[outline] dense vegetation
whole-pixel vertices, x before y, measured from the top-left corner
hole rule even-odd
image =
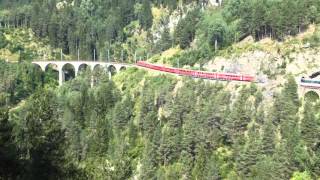
[[[97,58],[120,60],[124,59],[132,61],[138,50],[138,56],[146,58],[147,54],[158,53],[169,48],[174,44],[178,44],[183,49],[190,47],[192,41],[197,40],[197,56],[192,56],[198,60],[207,59],[214,54],[204,55],[209,51],[226,46],[251,34],[257,40],[266,37],[271,37],[275,39],[283,40],[286,35],[295,35],[305,29],[309,24],[319,22],[320,4],[318,0],[309,0],[305,1],[297,0],[255,0],[251,1],[241,0],[229,0],[223,1],[223,9],[213,10],[204,10],[209,1],[205,0],[184,0],[180,2],[173,0],[152,0],[122,0],[118,1],[112,0],[88,0],[60,1],[56,0],[44,1],[18,0],[20,1],[0,0],[0,23],[1,27],[31,27],[37,36],[43,38],[48,38],[51,45],[56,48],[62,48],[65,54],[70,54],[76,57],[79,48],[81,58],[93,59],[95,53]],[[166,7],[170,10],[169,14],[179,20],[173,34],[168,29],[170,22],[170,16],[162,16],[155,33],[152,27],[154,17],[151,7]],[[143,43],[134,37],[138,33],[146,32]],[[177,11],[179,16],[172,13]]]
[[[206,0],[152,0],[68,0],[64,1],[52,0],[0,0],[0,47],[13,53],[20,52],[19,63],[10,63],[0,60],[0,179],[209,179],[314,179],[320,177],[320,125],[319,102],[305,101],[298,97],[296,82],[291,75],[287,75],[287,81],[278,93],[271,97],[265,95],[262,89],[254,84],[237,86],[232,92],[226,89],[224,84],[165,75],[157,75],[133,68],[127,70],[116,75],[110,80],[104,71],[90,72],[89,70],[58,88],[55,73],[50,70],[45,73],[25,61],[35,58],[32,52],[19,42],[13,43],[6,38],[6,33],[10,33],[12,29],[31,29],[38,38],[50,44],[52,48],[62,48],[63,53],[75,59],[79,48],[81,58],[93,59],[94,58],[133,61],[136,53],[140,56],[151,54],[159,54],[152,59],[161,58],[161,53],[177,45],[182,51],[165,60],[175,66],[204,64],[220,50],[251,34],[256,40],[267,37],[282,41],[287,35],[295,35],[304,30],[310,23],[319,23],[320,3],[316,0],[225,0],[222,7],[208,8]],[[320,43],[319,34],[314,34],[310,41],[312,46]],[[166,8],[166,15],[158,19],[155,8],[160,9]],[[178,21],[173,29],[170,25],[172,17]],[[91,87],[92,76],[94,80],[94,87]]]
[[[37,68],[22,76],[13,76],[11,83],[2,83],[9,89],[1,89],[1,93],[8,96],[7,100],[1,103],[1,129],[0,133],[1,151],[0,175],[5,178],[32,179],[68,178],[77,179],[128,179],[134,176],[140,179],[267,179],[287,179],[293,176],[315,177],[320,175],[319,120],[318,105],[307,102],[302,104],[297,95],[297,86],[290,76],[282,91],[277,95],[271,109],[264,101],[260,90],[254,85],[240,87],[237,96],[223,89],[223,85],[185,79],[179,82],[173,77],[163,75],[151,77],[146,75],[144,71],[132,69],[115,76],[115,82],[121,84],[121,90],[103,74],[99,75],[95,88],[90,88],[90,77],[86,73],[56,90],[42,80],[32,80],[34,87],[28,87],[30,77],[40,77]],[[7,65],[3,63],[1,73],[13,74],[25,65]],[[9,109],[22,97],[28,97],[28,92],[35,92],[15,109]],[[24,88],[14,88],[14,94],[10,93],[10,85],[22,83]],[[142,87],[136,85],[144,79]],[[125,81],[129,77],[133,81]],[[177,89],[179,83],[184,84]]]

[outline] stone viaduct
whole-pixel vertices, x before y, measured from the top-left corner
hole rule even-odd
[[[118,72],[129,67],[133,67],[135,65],[126,64],[111,62],[88,61],[87,61],[33,61],[32,63],[39,66],[45,72],[48,68],[50,66],[57,71],[58,71],[59,75],[59,85],[63,85],[62,84],[65,80],[65,74],[66,72],[65,67],[67,66],[72,67],[74,71],[76,76],[78,75],[80,70],[84,68],[88,67],[93,71],[97,69],[95,68],[103,68],[108,74],[110,78],[112,74],[112,72]]]

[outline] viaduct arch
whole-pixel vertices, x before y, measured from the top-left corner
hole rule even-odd
[[[75,77],[79,75],[79,72],[86,68],[90,68],[93,72],[96,68],[101,68],[107,72],[109,76],[110,79],[113,74],[120,72],[122,70],[132,66],[133,65],[119,63],[105,62],[84,61],[35,61],[31,63],[34,64],[38,66],[45,72],[46,70],[49,66],[58,72],[59,76],[59,85],[61,86],[65,80],[66,68],[64,67],[68,66],[73,68],[71,69],[74,69],[74,75]]]

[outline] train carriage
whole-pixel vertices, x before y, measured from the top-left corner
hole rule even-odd
[[[254,82],[255,80],[255,78],[253,76],[237,74],[225,73],[219,73],[200,71],[183,69],[179,68],[174,68],[157,65],[149,63],[142,61],[138,61],[137,64],[139,66],[147,68],[165,72],[181,75],[193,77],[197,78],[212,79],[216,80],[233,81],[239,81]],[[320,80],[319,82],[319,88],[320,86]]]

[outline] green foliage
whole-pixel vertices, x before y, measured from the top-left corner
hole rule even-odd
[[[5,37],[2,30],[0,30],[0,49],[5,48],[7,46],[8,42]]]
[[[200,23],[199,28],[197,33],[200,37],[200,44],[205,44],[205,43],[209,44],[212,49],[213,47],[216,51],[217,50],[222,47],[224,47],[230,44],[231,42],[232,35],[231,28],[229,28],[227,24],[221,15],[221,14],[215,12],[211,12],[204,15]]]
[[[293,78],[289,77],[281,93],[276,96],[273,109],[267,110],[263,107],[264,101],[259,87],[253,85],[241,87],[233,103],[229,103],[232,97],[221,84],[207,83],[186,78],[179,81],[168,75],[149,76],[141,70],[130,69],[116,75],[111,82],[102,74],[94,76],[98,83],[90,89],[91,72],[84,73],[55,90],[41,88],[41,84],[29,89],[31,96],[20,106],[11,110],[5,110],[0,115],[1,124],[0,139],[5,145],[0,148],[1,152],[11,152],[4,156],[9,166],[0,165],[1,177],[13,177],[17,175],[27,178],[49,178],[54,177],[84,179],[128,179],[135,176],[141,179],[221,179],[226,178],[265,179],[287,179],[293,176],[294,171],[302,172],[308,170],[313,178],[319,176],[319,155],[317,130],[319,126],[314,104],[305,104],[301,121],[297,114],[301,104],[297,94],[297,86]],[[3,63],[3,74],[20,68]],[[26,78],[26,85],[33,83]],[[13,165],[19,168],[12,169]],[[38,76],[31,73],[30,76]]]
[[[248,124],[252,121],[252,113],[251,111],[253,103],[248,100],[250,96],[250,92],[248,88],[243,88],[242,90],[241,88],[238,98],[237,98],[233,107],[235,109],[231,110],[230,116],[227,120],[227,124],[226,129],[231,142],[234,143],[243,143],[243,134],[247,129]]]
[[[27,113],[23,113],[23,117],[19,117],[25,120],[21,121],[18,128],[16,141],[18,142],[22,158],[27,161],[26,171],[27,173],[23,174],[23,178],[40,179],[61,178],[70,176],[74,171],[72,163],[68,163],[67,157],[65,153],[67,143],[64,129],[59,121],[57,121],[58,117],[56,96],[51,90],[40,90],[35,93],[21,110]]]
[[[197,28],[196,26],[199,21],[200,15],[200,9],[196,8],[196,9],[189,11],[184,18],[180,19],[178,23],[174,33],[175,41],[182,49],[186,49],[186,48],[190,47],[190,43],[195,39],[195,33]]]
[[[272,37],[278,39],[283,39],[287,35],[295,35],[303,30],[308,24],[316,22],[319,18],[318,14],[320,4],[316,1],[312,0],[310,1],[288,0],[275,1],[271,0],[255,0],[251,1],[237,0],[228,0],[223,13],[225,18],[230,22],[235,21],[241,21],[239,26],[243,35],[251,35],[258,40],[267,36]]]
[[[122,129],[126,127],[128,123],[131,119],[133,116],[133,104],[132,100],[130,96],[126,96],[123,100],[123,101],[117,103],[115,106],[113,114],[113,122],[116,128]]]
[[[30,64],[25,63],[19,64],[13,64],[4,62],[0,60],[0,82],[1,84],[0,89],[0,93],[2,97],[0,104],[2,106],[7,106],[12,104],[16,104],[33,93],[36,89],[44,85],[43,78],[44,74],[41,70],[34,66]]]
[[[315,147],[319,142],[319,134],[317,133],[319,130],[319,124],[317,121],[314,110],[310,102],[306,101],[304,106],[303,117],[301,123],[301,135],[308,148],[315,148]]]
[[[312,178],[307,171],[303,172],[302,173],[300,172],[294,172],[293,177],[289,179],[292,180],[311,180]]]
[[[157,52],[161,52],[166,50],[170,48],[171,46],[172,48],[172,39],[170,35],[169,29],[167,28],[165,28],[162,33],[161,36],[160,40],[157,42],[156,46],[156,50]]]
[[[4,108],[0,108],[0,145],[1,143],[0,152],[0,177],[6,179],[14,179],[18,177],[20,173],[21,169],[22,162],[20,161],[18,156],[17,147],[14,141],[13,126],[14,128],[13,123],[9,121],[9,114],[8,109]]]
[[[313,35],[303,40],[305,44],[306,43],[310,43],[310,47],[318,47],[320,44],[320,31],[318,30],[313,34],[311,34]]]
[[[155,75],[135,68],[131,68],[114,76],[110,81],[102,71],[85,73],[57,88],[57,74],[51,70],[44,75],[38,68],[25,63],[11,64],[0,60],[0,179],[179,179],[290,179],[310,179],[320,177],[319,116],[316,105],[306,101],[302,110],[297,91],[298,87],[293,77],[289,76],[281,92],[277,94],[270,109],[259,87],[252,85],[242,87],[231,93],[226,90],[224,85],[185,78],[178,79],[168,75]],[[52,47],[60,48],[72,58],[81,48],[80,57],[91,59],[95,50],[100,60],[107,57],[106,50],[116,61],[123,49],[124,57],[128,57],[135,50],[142,54],[151,47],[160,53],[177,44],[183,51],[165,60],[175,66],[182,66],[199,64],[200,68],[220,50],[250,34],[258,40],[267,36],[282,40],[287,35],[294,35],[302,31],[311,23],[319,21],[320,4],[314,0],[305,1],[291,0],[255,0],[251,1],[239,0],[229,0],[220,8],[205,10],[206,1],[185,0],[180,2],[169,0],[115,0],[50,1],[17,1],[1,0],[0,5],[0,25],[5,28],[16,27],[31,28],[37,37],[45,38]],[[178,22],[172,37],[166,17],[160,17],[161,38],[153,44],[158,37],[152,37],[153,18],[152,7],[167,7],[169,15],[177,8],[182,12],[188,11]],[[6,48],[13,52],[22,52],[20,60],[29,59],[34,57],[22,41],[8,42],[3,30],[0,30],[0,48]],[[318,32],[306,40],[312,46],[317,46],[319,40]],[[186,8],[184,4],[195,3],[198,7]],[[143,47],[138,47],[141,41],[146,41]],[[92,75],[95,87],[90,87]],[[232,50],[226,49],[226,54]]]
[[[199,63],[201,67],[213,57],[213,52],[212,52],[210,47],[209,46],[205,46],[200,49],[184,51],[184,52],[177,54],[167,60],[168,61],[174,66],[177,67],[179,66],[182,67],[186,65],[193,66],[197,63]]]
[[[151,28],[153,19],[153,16],[151,10],[151,4],[149,0],[143,0],[142,3],[141,11],[139,12],[138,17],[141,27],[146,30],[150,28]]]

